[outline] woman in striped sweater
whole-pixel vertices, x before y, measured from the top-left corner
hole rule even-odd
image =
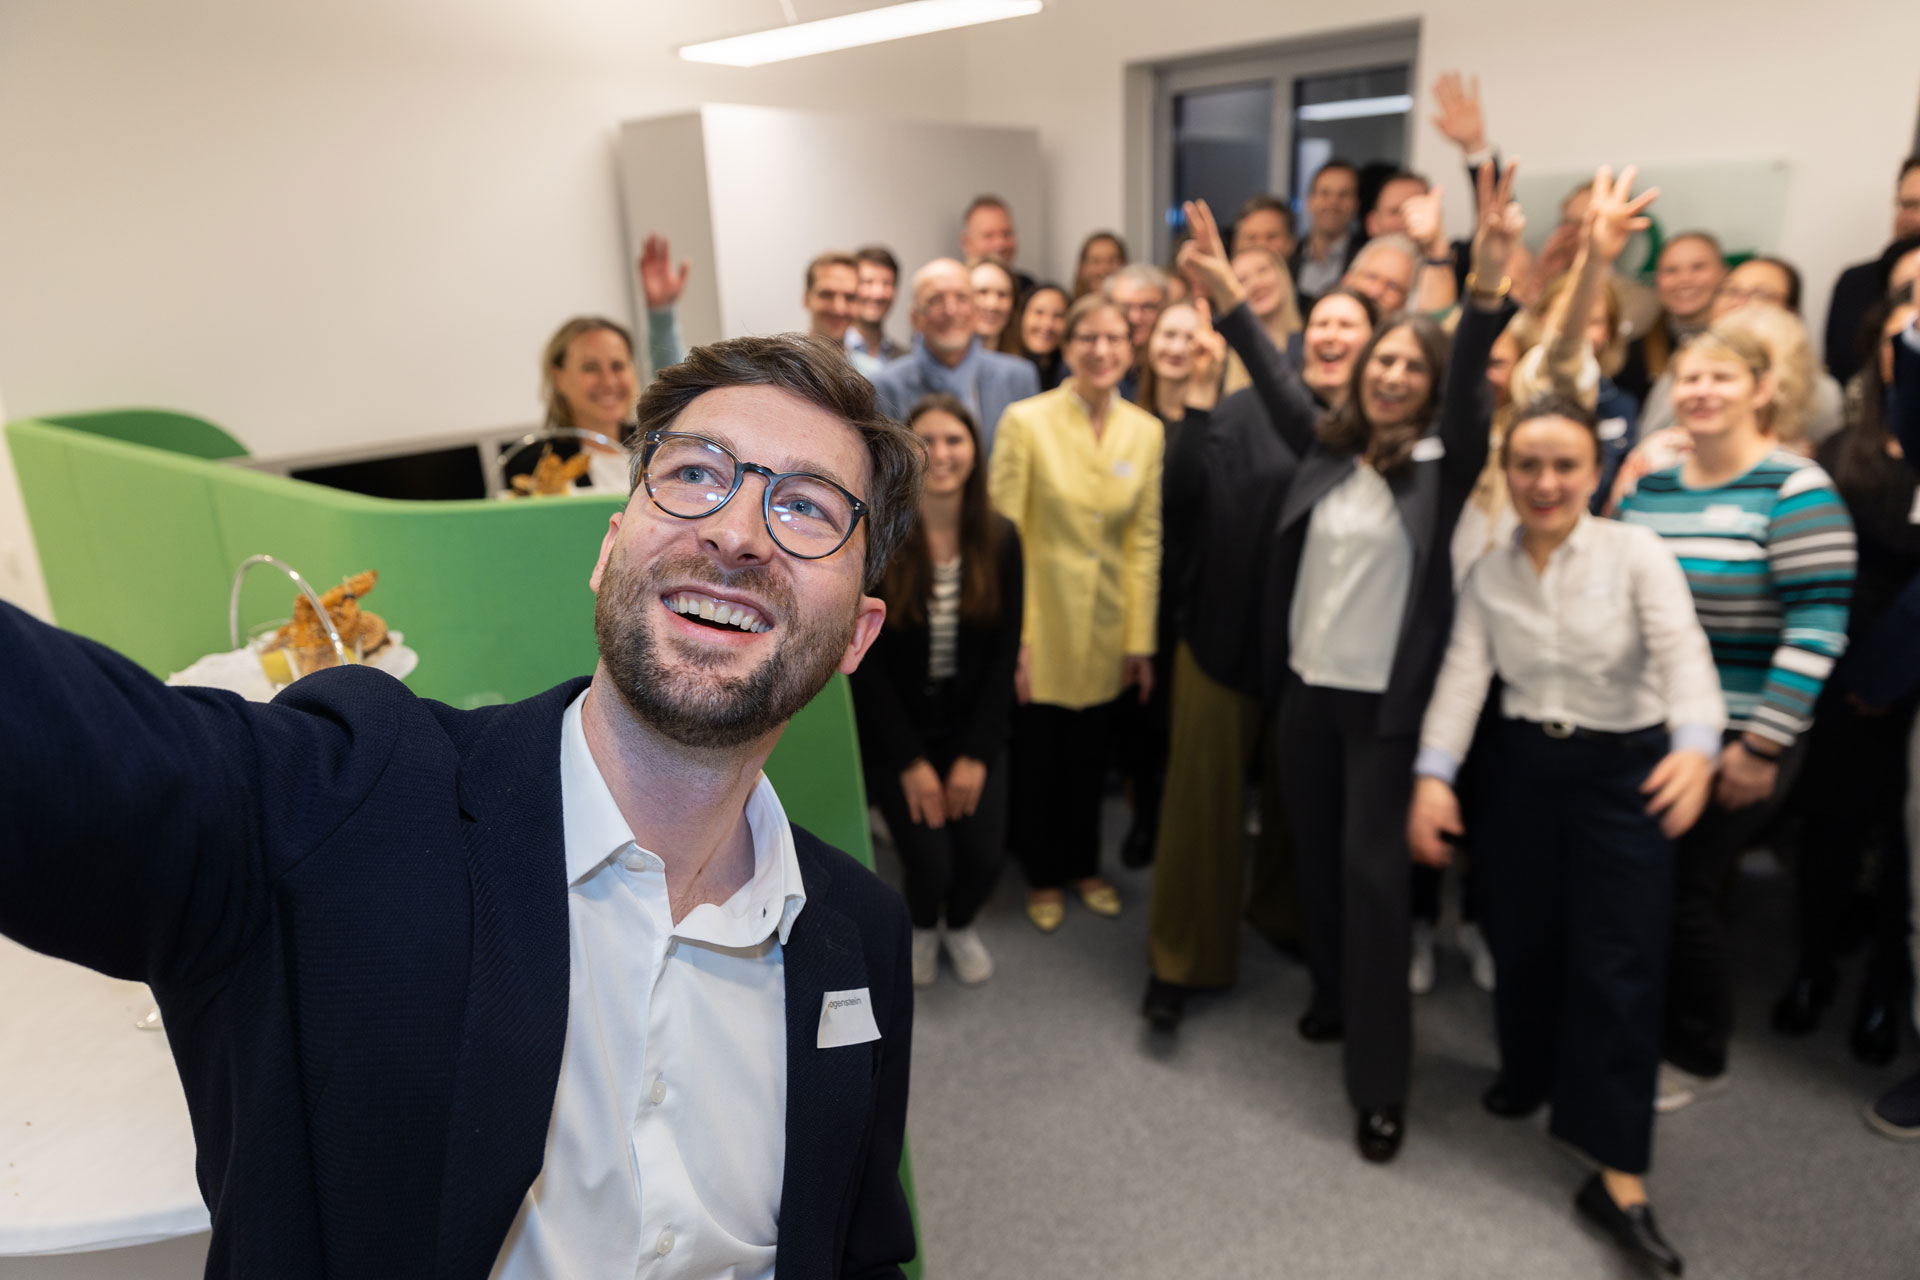
[[[1675,358],[1674,406],[1695,447],[1682,464],[1648,475],[1621,507],[1621,519],[1649,526],[1666,538],[1686,573],[1699,619],[1709,638],[1730,717],[1712,804],[1701,820],[1679,843],[1658,1110],[1672,1111],[1725,1086],[1733,997],[1720,903],[1732,864],[1762,829],[1788,788],[1802,753],[1799,746],[1828,673],[1845,646],[1848,607],[1855,566],[1855,534],[1846,508],[1826,473],[1807,458],[1781,450],[1761,424],[1775,384],[1766,348],[1743,329],[1717,324],[1686,342]]]

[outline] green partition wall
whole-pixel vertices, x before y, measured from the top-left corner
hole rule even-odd
[[[228,646],[228,600],[234,570],[247,556],[266,552],[295,567],[322,589],[350,574],[376,568],[381,579],[366,604],[402,633],[421,661],[406,683],[419,694],[463,707],[520,699],[592,669],[596,652],[588,577],[618,498],[585,495],[522,501],[405,502],[371,498],[217,462],[246,452],[231,435],[203,419],[160,410],[118,410],[14,421],[6,434],[57,624],[99,640],[163,677]],[[792,819],[872,866],[872,854],[850,692],[838,675],[790,725],[766,767]],[[287,617],[294,589],[282,575],[257,568],[242,593],[241,626]],[[902,1178],[912,1199],[911,1169],[903,1159]]]

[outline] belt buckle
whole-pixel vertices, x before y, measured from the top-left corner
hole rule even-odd
[[[1543,721],[1540,728],[1551,738],[1563,740],[1571,738],[1575,734],[1576,727],[1572,722],[1565,720]]]

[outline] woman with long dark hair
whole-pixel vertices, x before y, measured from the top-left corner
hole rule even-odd
[[[1131,262],[1125,243],[1115,232],[1095,231],[1085,238],[1078,253],[1073,284],[1073,300],[1100,291],[1108,278]]]
[[[889,563],[880,593],[887,604],[886,625],[851,680],[870,797],[881,810],[901,859],[913,931],[912,964],[915,985],[932,984],[943,944],[959,980],[972,985],[990,977],[993,963],[971,922],[991,892],[1001,864],[1009,793],[1006,752],[1023,608],[1023,569],[1019,535],[989,504],[977,428],[964,404],[951,395],[930,395],[912,406],[908,423],[927,446],[928,468],[919,517]]]
[[[1489,452],[1492,405],[1485,374],[1490,351],[1512,312],[1508,271],[1525,222],[1510,196],[1516,167],[1510,164],[1495,185],[1490,166],[1481,170],[1468,296],[1452,346],[1424,316],[1400,317],[1378,327],[1356,363],[1345,402],[1308,432],[1295,421],[1275,421],[1301,460],[1281,509],[1267,587],[1268,689],[1280,697],[1279,768],[1297,856],[1314,997],[1298,1028],[1310,1041],[1345,1039],[1345,1089],[1358,1117],[1357,1146],[1369,1161],[1393,1159],[1403,1139],[1411,1053],[1410,888],[1405,825],[1420,721],[1439,665],[1455,598],[1449,539]]]
[[[1035,285],[1020,301],[1002,335],[1001,351],[1024,357],[1033,364],[1039,377],[1041,392],[1054,390],[1068,375],[1062,351],[1064,321],[1070,302],[1065,290],[1057,284],[1043,282]]]

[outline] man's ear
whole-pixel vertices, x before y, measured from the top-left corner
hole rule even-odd
[[[874,597],[863,595],[858,602],[855,623],[851,639],[838,667],[842,674],[852,675],[883,627],[886,615],[885,601]]]
[[[597,595],[604,571],[616,542],[624,512],[616,512],[610,516],[608,531],[604,537],[596,563],[590,575],[589,586]]]

